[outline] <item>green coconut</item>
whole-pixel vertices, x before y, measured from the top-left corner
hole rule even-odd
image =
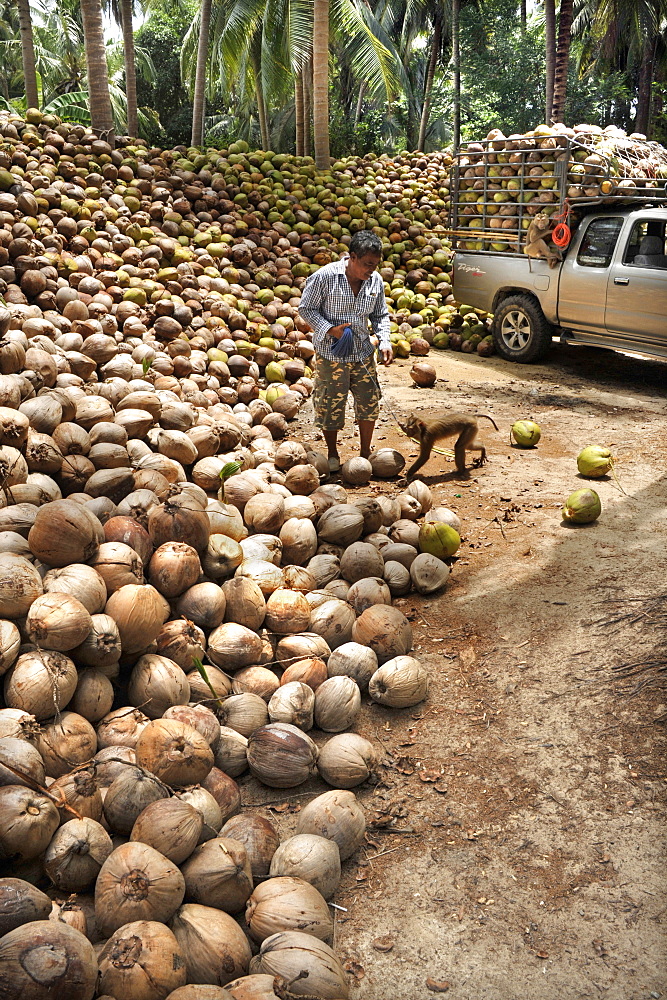
[[[600,498],[596,491],[588,488],[584,488],[575,491],[568,497],[562,509],[562,515],[563,521],[580,524],[591,523],[598,518],[602,510]]]
[[[265,373],[267,381],[274,383],[284,383],[286,379],[285,372],[282,366],[277,362],[271,362],[266,366]]]
[[[530,420],[520,420],[513,424],[511,430],[512,435],[515,441],[520,447],[527,448],[534,447],[539,441],[541,437],[541,430],[538,424]]]
[[[428,553],[442,559],[448,558],[456,553],[460,545],[460,535],[452,526],[443,522],[425,522],[420,526],[418,542],[420,551]]]
[[[600,478],[604,476],[612,470],[614,461],[612,454],[608,448],[597,446],[588,446],[581,451],[577,458],[577,465],[579,473],[586,478]]]

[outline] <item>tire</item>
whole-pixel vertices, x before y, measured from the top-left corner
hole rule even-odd
[[[543,357],[548,351],[552,341],[553,327],[546,319],[538,303],[529,295],[514,294],[509,296],[502,301],[495,313],[492,332],[496,350],[500,356],[508,360],[521,363],[531,363]]]

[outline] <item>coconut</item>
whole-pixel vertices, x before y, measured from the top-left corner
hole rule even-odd
[[[36,1000],[47,997],[51,1000],[91,1000],[95,993],[97,978],[97,963],[92,945],[82,933],[62,922],[48,920],[33,920],[6,933],[0,940],[0,966],[3,970],[3,986],[7,997],[22,997],[26,1000]]]
[[[239,975],[247,971],[251,955],[250,946],[243,931],[229,914],[209,906],[190,903],[181,906],[169,923],[187,963],[187,978],[190,983],[203,983],[220,986],[226,984]],[[205,991],[211,987],[203,986],[192,999],[207,1000],[209,994]],[[221,991],[220,998],[232,996],[226,991]]]
[[[296,833],[308,833],[323,836],[336,842],[340,851],[341,860],[345,860],[353,854],[363,842],[366,826],[363,812],[353,792],[334,790],[318,796],[305,805],[299,814]]]
[[[125,843],[113,851],[103,864],[95,885],[95,913],[99,929],[106,936],[134,920],[156,920],[162,922],[168,921],[181,904],[185,891],[185,882],[182,874],[174,864],[153,848],[143,843]]]
[[[415,589],[419,594],[429,594],[441,589],[445,586],[450,571],[448,566],[440,559],[428,553],[420,553],[413,562],[410,569],[410,576]]]
[[[407,619],[398,609],[384,605],[376,605],[364,611],[354,624],[352,631],[352,641],[369,646],[376,654],[380,665],[393,657],[407,653],[412,647],[412,630]]]
[[[333,921],[326,901],[314,886],[299,877],[280,876],[271,878],[257,886],[248,900],[245,916],[251,937],[259,944],[274,933],[297,929],[322,940],[332,939],[333,931]]]
[[[161,1000],[173,991],[184,985],[187,977],[185,956],[172,931],[161,923],[151,920],[140,920],[130,922],[119,928],[104,945],[99,956],[99,993],[109,996],[130,997],[134,1000]]]
[[[272,859],[280,843],[280,839],[273,825],[262,816],[245,813],[231,817],[224,825],[220,832],[221,837],[232,839],[242,844],[245,848],[249,859],[254,880],[264,878],[268,875]]]
[[[368,459],[361,457],[355,457],[345,462],[341,468],[341,476],[344,481],[352,485],[364,485],[368,483],[373,473],[373,467]]]
[[[405,458],[397,451],[390,448],[380,448],[371,454],[369,460],[372,468],[373,474],[379,478],[392,478],[398,475],[402,470],[405,464]]]
[[[381,576],[384,568],[384,560],[376,547],[363,541],[359,541],[352,544],[347,547],[340,561],[340,569],[342,577],[350,584],[365,578]]]
[[[586,478],[601,478],[606,475],[613,469],[614,459],[609,449],[597,446],[588,446],[581,451],[577,457],[577,467],[580,474]]]
[[[255,730],[249,739],[247,753],[251,773],[269,787],[284,788],[294,787],[304,782],[315,772],[318,753],[315,743],[304,733],[291,724],[281,723],[272,723]]]
[[[299,834],[284,841],[278,846],[271,861],[270,874],[272,878],[278,876],[289,876],[299,878],[313,885],[325,899],[330,899],[338,887],[340,881],[341,869],[340,853],[337,844],[332,840],[312,834]]]
[[[137,764],[146,768],[167,784],[174,787],[200,783],[206,776],[213,765],[213,754],[208,744],[198,731],[187,725],[172,719],[158,719],[147,724],[143,729],[136,743],[136,754]]]
[[[427,670],[416,658],[404,655],[399,655],[383,663],[369,681],[369,693],[374,701],[395,708],[405,708],[417,704],[427,696],[429,679]]]
[[[347,1000],[349,992],[343,967],[333,951],[329,946],[312,935],[296,931],[287,931],[271,935],[262,943],[259,954],[250,962],[250,971],[279,976],[299,991],[296,995],[317,997],[321,1000]]]
[[[317,527],[317,533],[321,540],[346,546],[358,540],[361,536],[363,530],[364,520],[361,512],[355,505],[343,503],[333,507],[326,511],[320,516]]]
[[[360,688],[352,678],[342,675],[330,677],[319,686],[314,696],[314,716],[317,726],[324,731],[333,732],[339,732],[350,727],[353,723],[360,710],[361,704]]]
[[[440,522],[448,524],[461,535],[461,519],[452,511],[445,507],[436,507],[431,509],[426,513],[425,522]]]
[[[236,913],[241,910],[252,893],[253,882],[250,864],[245,848],[241,843],[229,838],[218,837],[207,841],[199,846],[182,866],[187,900],[206,906],[213,906],[228,913]]]
[[[458,533],[450,524],[439,521],[424,522],[419,529],[419,537],[418,542],[420,550],[442,559],[450,557],[456,553],[460,545],[460,537]]]
[[[528,448],[534,447],[539,441],[541,436],[541,430],[538,424],[530,420],[522,420],[514,422],[511,429],[512,436],[519,447]]]
[[[329,784],[337,788],[350,789],[360,784],[370,776],[377,761],[377,755],[374,747],[369,741],[354,733],[342,733],[333,737],[322,747],[318,761],[318,770],[322,778]]]

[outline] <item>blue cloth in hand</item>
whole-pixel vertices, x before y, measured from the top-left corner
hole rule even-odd
[[[331,350],[337,359],[344,359],[353,353],[354,343],[353,331],[350,326],[346,326],[341,337],[337,341],[334,337],[334,345]]]

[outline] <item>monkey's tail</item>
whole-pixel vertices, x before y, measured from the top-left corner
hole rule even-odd
[[[483,417],[489,420],[493,425],[497,432],[499,429],[493,418],[488,414],[478,413],[474,415],[479,418]]]

